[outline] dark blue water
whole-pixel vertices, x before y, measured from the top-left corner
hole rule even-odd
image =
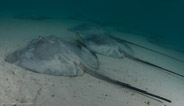
[[[30,14],[34,14],[48,17],[61,18],[71,18],[91,20],[92,21],[107,25],[124,26],[120,31],[124,32],[135,33],[141,35],[149,35],[153,38],[152,42],[154,43],[160,40],[165,44],[172,46],[180,51],[184,51],[184,29],[183,31],[184,25],[184,13],[183,15],[184,7],[184,1],[180,0],[123,0],[8,0],[0,1],[0,10],[1,16],[15,16],[24,14],[26,15]]]

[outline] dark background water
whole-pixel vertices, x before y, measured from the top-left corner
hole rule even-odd
[[[154,36],[158,38],[164,38],[165,42],[176,47],[181,50],[184,50],[184,13],[183,15],[184,9],[184,0],[4,0],[0,0],[0,10],[1,16],[8,16],[20,14],[35,14],[45,16],[53,17],[57,18],[66,17],[76,17],[91,20],[108,25],[113,25],[122,26],[125,28],[121,31],[136,33],[144,35],[150,35]]]

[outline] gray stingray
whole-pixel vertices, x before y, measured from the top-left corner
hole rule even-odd
[[[77,76],[82,74],[83,72],[82,70],[84,69],[96,71],[98,68],[98,61],[96,57],[96,56],[83,46],[76,43],[70,43],[58,38],[58,37],[53,36],[50,36],[46,37],[40,37],[33,40],[24,48],[16,51],[8,55],[5,60],[10,63],[12,63],[29,70],[40,73],[47,74],[55,75],[68,76]]]
[[[76,32],[77,40],[78,40],[84,44],[87,48],[96,53],[99,54],[111,57],[117,58],[121,58],[125,56],[128,57],[132,57],[133,55],[133,51],[128,45],[121,41],[117,39],[115,39],[111,36],[110,35],[108,31],[107,31],[101,27],[97,25],[93,24],[83,24],[78,26],[77,26],[73,28],[70,28],[69,31]]]
[[[129,46],[122,42],[117,41],[119,40],[114,39],[110,36],[105,33],[98,34],[86,35],[88,36],[78,33],[76,33],[77,39],[81,42],[86,45],[87,48],[96,53],[99,54],[115,58],[122,58],[126,56],[127,57],[131,57],[133,56],[133,52],[131,48]]]
[[[59,38],[54,36],[50,36],[46,37],[40,37],[33,40],[24,48],[18,50],[8,55],[4,60],[10,63],[15,64],[23,68],[39,73],[61,76],[66,76],[71,77],[78,76],[82,75],[84,71],[93,76],[102,80],[130,89],[147,96],[154,97],[154,101],[156,99],[160,99],[169,102],[171,102],[171,100],[152,94],[148,92],[132,86],[128,84],[118,81],[98,73],[97,71],[99,63],[97,57],[82,44],[79,42],[74,43],[70,43]]]
[[[94,24],[83,24],[69,29],[69,31],[71,31],[76,33],[77,40],[78,40],[82,43],[90,50],[97,54],[101,54],[102,55],[111,57],[115,58],[119,58],[126,57],[130,59],[134,60],[138,62],[152,66],[162,70],[163,71],[165,71],[181,77],[184,77],[184,75],[180,74],[170,70],[154,64],[144,60],[138,58],[134,56],[133,50],[126,44],[127,42],[127,41],[116,38],[110,35],[111,34],[102,27]],[[132,44],[133,44],[140,47],[145,48],[145,47],[140,46],[136,44],[129,42],[127,43]],[[150,50],[154,52],[156,52],[155,51],[148,48],[145,49]]]

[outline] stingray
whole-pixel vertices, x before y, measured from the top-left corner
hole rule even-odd
[[[119,81],[103,75],[98,72],[99,63],[96,55],[85,47],[84,45],[79,42],[73,43],[66,41],[54,36],[49,36],[47,37],[39,37],[35,39],[34,38],[31,42],[30,41],[26,47],[19,49],[12,53],[6,56],[5,61],[9,63],[14,64],[28,70],[39,73],[44,74],[59,76],[75,77],[83,75],[83,71],[95,77],[108,82],[124,87],[139,93],[143,95],[151,98],[160,102],[163,102],[157,99],[159,99],[163,100],[167,102],[171,102],[171,100],[156,95],[132,86],[126,83],[121,82]]]
[[[127,42],[127,41],[116,38],[112,36],[111,35],[110,33],[100,26],[93,24],[83,24],[69,29],[69,31],[75,32],[76,34],[76,38],[82,43],[90,50],[97,54],[98,54],[115,58],[123,58],[125,57],[141,63],[149,65],[157,68],[163,70],[161,71],[165,71],[181,77],[184,77],[184,75],[182,75],[173,71],[167,69],[149,62],[146,61],[138,58],[134,56],[133,50],[126,44]],[[140,46],[135,44],[135,45],[140,47],[142,46]],[[146,50],[150,50],[152,49],[148,49]],[[143,48],[145,48],[145,47],[141,47]],[[130,43],[133,44],[135,43]]]
[[[95,55],[92,54],[89,50],[84,47],[80,45],[67,42],[54,36],[49,36],[47,37],[40,37],[33,40],[24,48],[18,50],[7,56],[5,60],[10,63],[12,63],[29,70],[40,73],[47,74],[62,76],[69,76],[73,77],[74,76],[78,76],[82,74],[82,68],[85,68],[89,70],[97,70],[98,66],[98,61]]]
[[[98,24],[90,23],[85,23],[80,25],[67,29],[72,32],[78,32],[78,33],[90,36],[93,35],[99,35],[104,33],[108,35],[111,35],[111,33],[107,31],[104,27],[104,26]],[[173,59],[181,62],[184,62],[184,60],[179,59],[163,53],[143,46],[132,42],[130,41],[125,40],[121,38],[122,39],[118,39],[112,36],[109,36],[119,42],[121,42],[121,44],[125,45],[125,43],[132,45],[148,50],[159,54]],[[155,39],[154,37],[154,42],[156,41],[162,43],[164,43],[159,39],[161,38],[157,38]]]
[[[93,34],[91,35],[86,36],[81,34],[77,32],[76,34],[77,40],[78,40],[82,43],[89,49],[94,52],[98,54],[101,54],[102,55],[111,57],[116,58],[132,57],[133,55],[133,51],[129,46],[122,42],[118,42],[120,41],[114,39],[106,33]]]
[[[96,53],[107,56],[117,58],[122,58],[126,56],[132,56],[133,54],[133,52],[129,46],[124,43],[114,39],[108,34],[111,33],[107,31],[100,26],[93,24],[89,24],[85,23],[85,24],[80,25],[73,28],[68,29],[68,30],[73,32],[77,32],[76,34],[77,40],[78,40],[86,46],[87,48]],[[82,35],[84,36],[81,36]]]

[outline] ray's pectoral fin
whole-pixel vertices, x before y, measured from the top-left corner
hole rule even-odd
[[[18,60],[20,56],[20,50],[18,50],[12,53],[13,54],[8,54],[4,60],[7,62],[11,63],[12,64],[16,63]]]

